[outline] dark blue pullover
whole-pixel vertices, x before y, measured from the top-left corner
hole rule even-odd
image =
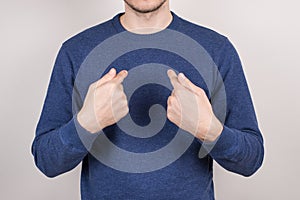
[[[239,57],[236,51],[227,38],[213,31],[189,22],[172,13],[174,18],[167,29],[176,31],[190,37],[204,49],[211,58],[222,78],[226,94],[226,107],[223,132],[215,143],[204,143],[200,140],[194,139],[191,144],[179,158],[170,164],[160,169],[143,173],[132,173],[114,169],[98,160],[91,152],[100,136],[104,134],[117,146],[127,151],[139,153],[153,152],[168,144],[174,137],[179,128],[168,120],[160,131],[152,137],[146,138],[137,138],[125,133],[115,124],[104,129],[100,134],[90,134],[81,127],[76,119],[76,113],[81,107],[89,84],[98,79],[112,67],[119,71],[123,69],[130,70],[143,64],[158,63],[184,73],[195,84],[204,89],[216,112],[218,104],[216,100],[221,87],[214,81],[207,82],[196,70],[189,60],[173,52],[157,48],[147,48],[133,50],[116,58],[107,66],[98,66],[104,68],[102,73],[81,84],[82,90],[74,100],[74,88],[76,77],[80,68],[92,50],[107,39],[125,31],[119,20],[120,13],[112,19],[88,29],[66,41],[62,46],[57,57],[52,73],[42,112],[36,128],[36,134],[32,147],[32,152],[37,166],[47,177],[54,177],[69,171],[82,163],[81,182],[81,196],[82,200],[119,199],[148,199],[209,200],[214,199],[213,176],[212,164],[214,160],[227,170],[245,176],[249,176],[256,172],[262,163],[264,155],[263,139],[259,129],[252,101]],[[172,92],[166,87],[154,83],[145,85],[136,90],[129,101],[130,115],[133,121],[140,126],[145,126],[150,123],[149,108],[156,103],[166,108],[168,95]],[[155,34],[143,35],[134,34],[130,35],[138,41],[162,34],[164,31]],[[208,155],[198,156],[201,147],[207,148]],[[206,79],[215,80],[217,76],[212,72]],[[159,76],[167,78],[167,73],[157,72]],[[147,76],[147,74],[141,74],[140,78]],[[103,52],[109,56],[112,52]]]

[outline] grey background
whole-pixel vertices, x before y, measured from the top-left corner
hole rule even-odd
[[[252,178],[246,178],[227,172],[219,167],[215,166],[215,174],[216,198],[222,200],[257,200],[270,199],[274,200],[289,199],[298,199],[298,172],[300,168],[299,149],[299,128],[300,97],[299,90],[300,82],[299,75],[300,71],[299,67],[300,25],[297,21],[300,17],[298,10],[300,3],[295,0],[268,0],[262,1],[256,0],[248,1],[230,0],[224,1],[212,0],[208,1],[194,0],[171,0],[171,7],[178,15],[196,23],[209,27],[228,36],[238,50],[242,60],[257,112],[259,123],[265,139],[266,156],[263,166]],[[49,1],[37,0],[18,1],[14,0],[6,1],[0,0],[0,52],[1,58],[0,89],[1,93],[0,104],[0,117],[1,127],[0,154],[1,158],[0,173],[0,199],[41,199],[45,200],[58,199],[79,199],[79,167],[73,171],[53,179],[46,178],[36,169],[29,149],[34,136],[34,131],[42,106],[54,60],[61,43],[68,38],[86,28],[111,18],[118,12],[123,10],[123,0],[97,0],[81,1],[53,0]]]

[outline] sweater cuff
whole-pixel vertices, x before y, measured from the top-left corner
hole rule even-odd
[[[206,141],[202,142],[202,145],[206,150],[212,157],[213,158],[232,158],[232,157],[236,152],[237,141],[237,137],[236,133],[229,128],[225,126],[224,126],[222,131],[219,137],[213,142],[208,142]]]
[[[69,145],[73,148],[84,151],[90,151],[94,142],[97,138],[99,136],[100,132],[93,134],[88,131],[82,127],[79,123],[77,119],[77,115],[78,114],[74,115],[72,119],[60,129],[60,135],[61,139],[64,144]]]

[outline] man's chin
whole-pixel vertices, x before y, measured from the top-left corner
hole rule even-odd
[[[126,0],[123,1],[130,7],[130,8],[136,12],[144,14],[154,12],[158,10],[165,4],[166,0],[162,1],[160,4],[152,6],[153,7],[142,8],[137,6],[130,3]]]

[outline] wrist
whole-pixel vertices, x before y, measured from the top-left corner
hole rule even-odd
[[[101,128],[99,123],[96,122],[98,121],[91,119],[90,120],[90,116],[86,116],[81,112],[80,111],[77,115],[77,120],[80,126],[89,132],[93,134],[98,132],[103,129]]]
[[[213,115],[211,122],[206,125],[199,125],[198,131],[196,134],[197,138],[203,141],[212,142],[214,142],[221,134],[223,130],[223,126],[221,122],[214,116]]]
[[[209,142],[214,142],[221,134],[223,130],[223,126],[221,122],[214,116],[210,127],[206,137],[206,140]]]

